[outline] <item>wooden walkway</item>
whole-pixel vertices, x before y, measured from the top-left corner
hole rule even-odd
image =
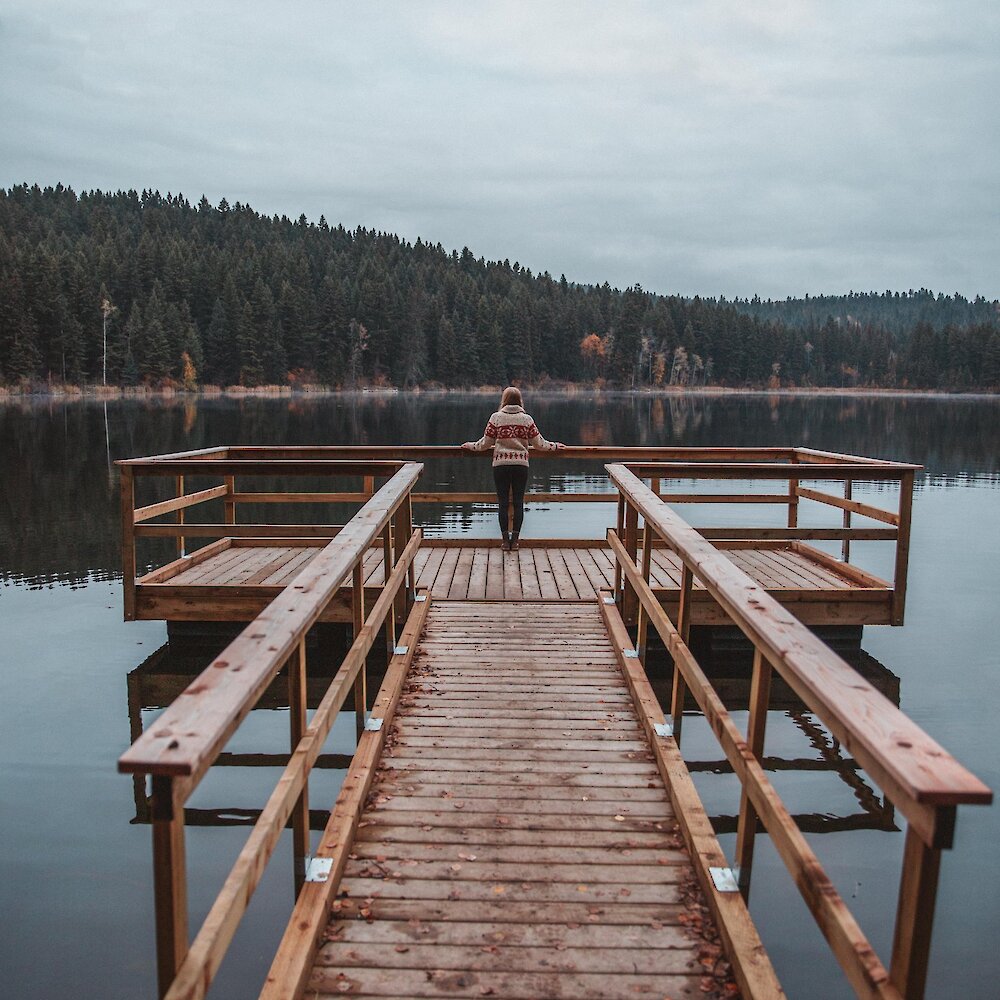
[[[725,989],[729,979],[701,907],[692,864],[678,832],[670,801],[595,600],[584,603],[451,602],[432,604],[357,834],[305,996],[538,997],[702,997]]]

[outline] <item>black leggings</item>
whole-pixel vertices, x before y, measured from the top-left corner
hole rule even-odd
[[[528,467],[520,465],[499,465],[493,467],[493,471],[498,501],[498,518],[502,534],[506,536],[508,529],[508,509],[511,493],[513,494],[514,513],[513,518],[513,533],[516,535],[520,533],[524,515],[523,502],[528,479]]]

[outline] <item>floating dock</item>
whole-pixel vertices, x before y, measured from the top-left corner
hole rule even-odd
[[[186,688],[120,759],[120,770],[152,785],[143,807],[152,827],[159,994],[174,999],[204,997],[285,827],[290,827],[297,893],[260,996],[266,1000],[306,997],[781,997],[782,989],[747,908],[756,833],[766,830],[858,996],[891,998],[923,996],[940,856],[953,842],[957,805],[991,802],[991,793],[808,628],[903,623],[914,466],[799,449],[568,449],[557,458],[606,462],[604,493],[529,495],[529,503],[617,503],[617,520],[604,539],[532,540],[511,554],[477,539],[424,539],[414,505],[488,502],[489,494],[418,493],[423,460],[459,458],[457,448],[277,449],[234,448],[121,462],[126,617],[249,624]],[[781,679],[844,747],[907,823],[893,950],[885,962],[877,956],[769,780],[762,752],[772,682]],[[288,762],[209,914],[192,939],[187,925],[184,805],[248,713],[284,677],[291,726]],[[704,713],[742,789],[733,857],[724,856],[680,752],[684,716]],[[691,629],[698,626],[737,627],[754,652],[746,732],[739,730],[692,650]],[[313,838],[308,782],[337,714],[346,707],[355,717],[358,745],[321,834]],[[787,508],[786,525],[692,527],[674,504],[777,504]],[[350,622],[351,646],[320,695],[308,669],[307,634],[321,622]],[[237,506],[352,503],[356,511],[343,524],[238,522]],[[877,579],[849,562],[852,541],[893,544],[893,582]],[[661,706],[645,671],[648,647],[654,636],[674,662],[672,689]],[[137,548],[154,537],[176,538],[177,558],[137,576]],[[834,527],[799,527],[802,500],[836,508],[842,521]],[[854,482],[891,484],[895,510],[854,499]],[[377,695],[367,691],[366,663],[377,641],[387,646],[388,665]],[[176,495],[137,505],[137,480],[173,485]],[[222,504],[222,519],[192,523],[186,513],[198,504]],[[754,492],[756,481],[783,482],[783,493]],[[841,497],[815,487],[831,480],[844,485]],[[267,491],[247,491],[249,479],[266,479]],[[840,543],[840,559],[818,546]],[[215,539],[188,553],[191,539]],[[322,489],[331,476],[345,489]],[[292,493],[289,478],[309,486]]]

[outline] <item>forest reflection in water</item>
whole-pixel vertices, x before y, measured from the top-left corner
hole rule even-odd
[[[0,730],[3,734],[0,897],[1,912],[17,914],[0,937],[0,963],[20,997],[134,998],[155,993],[149,837],[136,787],[115,772],[115,759],[205,657],[195,652],[183,670],[170,649],[148,659],[167,639],[159,622],[122,623],[116,459],[229,444],[447,444],[478,436],[497,402],[493,395],[422,395],[116,401],[96,402],[19,401],[0,403]],[[996,723],[996,595],[1000,588],[1000,400],[951,397],[734,395],[673,397],[529,394],[527,404],[545,436],[570,442],[627,445],[803,445],[923,464],[915,495],[906,626],[864,630],[864,648],[889,669],[877,675],[904,710],[993,788],[1000,787],[1000,747],[984,737]],[[885,809],[881,794],[810,714],[778,702],[770,716],[766,749],[775,786],[809,830],[810,843],[881,954],[889,954],[902,844],[901,819]],[[987,945],[1000,921],[1000,901],[981,864],[1000,837],[1000,809],[963,810],[956,845],[943,864],[928,995],[986,999],[1000,979],[1000,953]],[[230,764],[214,769],[189,804],[207,822],[188,831],[192,925],[200,921],[246,836],[245,824],[266,799],[288,747],[288,713],[277,704],[253,713],[226,750]],[[759,839],[752,910],[789,996],[847,997],[851,994],[767,838]],[[290,852],[281,845],[212,994],[214,1000],[252,996],[274,950],[274,927],[287,917],[292,879]],[[685,720],[685,743],[697,786],[730,854],[738,788],[708,727],[693,717]],[[601,536],[615,505],[554,505],[530,510],[526,527],[532,535]],[[609,487],[600,463],[547,460],[532,465],[534,490],[595,492]],[[311,782],[315,826],[335,794],[355,737],[349,712],[324,748],[324,768]],[[428,462],[422,489],[489,490],[489,461],[457,458]],[[417,510],[429,533],[491,533],[495,523],[486,507],[444,505]],[[729,690],[738,727],[747,722],[736,691]]]
[[[4,519],[11,528],[0,535],[0,578],[36,585],[115,579],[120,571],[116,459],[235,444],[455,444],[479,435],[496,403],[492,395],[351,393],[332,396],[203,398],[94,401],[26,400],[0,403],[0,466],[4,471]],[[808,446],[922,464],[926,470],[916,487],[967,480],[996,482],[1000,476],[1000,399],[974,397],[849,396],[761,394],[730,395],[536,394],[526,400],[544,434],[552,439],[587,445],[660,446]],[[539,461],[532,468],[532,488],[544,491],[577,491],[608,487],[600,463]],[[422,489],[486,490],[491,487],[488,464],[458,457],[427,462]],[[469,527],[469,511],[455,505],[422,508],[419,519],[430,531]],[[297,513],[304,519],[317,513],[305,507]]]

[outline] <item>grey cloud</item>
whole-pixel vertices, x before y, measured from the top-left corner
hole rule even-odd
[[[998,296],[996,214],[1000,142],[993,105],[999,82],[1000,11],[990,2],[810,3],[517,3],[263,4],[41,3],[11,0],[0,23],[0,183],[61,181],[77,188],[150,187],[251,203],[256,209],[387,229],[583,280],[694,294],[773,295],[916,287]]]

